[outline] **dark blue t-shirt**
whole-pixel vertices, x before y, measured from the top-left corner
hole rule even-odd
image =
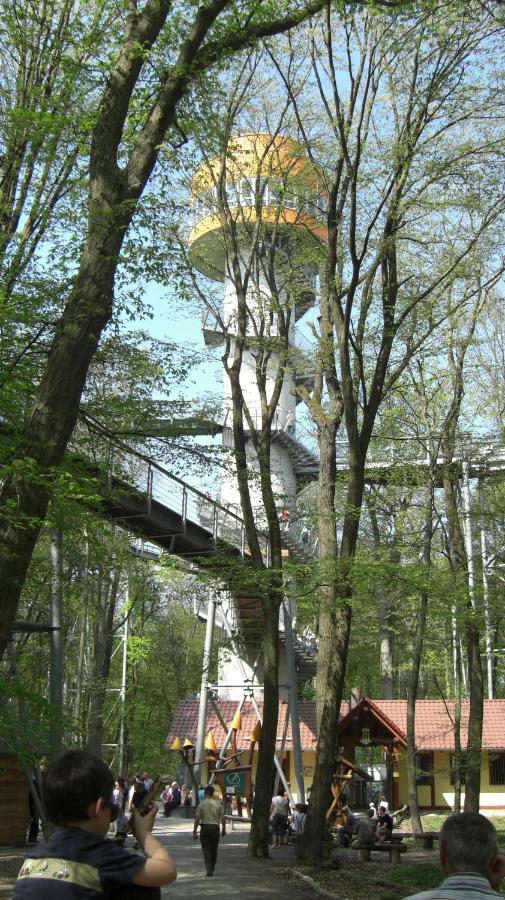
[[[105,837],[90,833],[80,828],[63,828],[57,830],[47,842],[33,848],[24,862],[15,885],[13,900],[94,900],[106,898],[111,900],[115,897],[128,898],[160,898],[159,888],[139,887],[131,883],[134,876],[145,864],[145,857],[129,852]]]

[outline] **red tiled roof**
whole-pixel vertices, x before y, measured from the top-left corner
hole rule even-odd
[[[194,743],[196,738],[198,719],[199,699],[180,701],[166,741],[168,749],[177,736],[183,741],[188,738]],[[316,729],[315,704],[309,701],[300,701],[299,706],[301,740],[302,750],[316,750]],[[242,709],[242,728],[237,734],[237,749],[249,748],[247,738],[257,724],[257,716],[251,701],[246,701]],[[218,748],[223,744],[226,735],[211,704],[208,704],[205,734],[212,730]],[[217,701],[217,706],[222,718],[227,725],[231,722],[239,705],[239,701]],[[279,717],[277,729],[277,749],[281,748],[288,708],[287,702],[279,702]],[[284,748],[289,751],[293,748],[291,724],[288,723]],[[263,703],[258,701],[258,707],[262,713]]]
[[[415,730],[416,738],[416,749],[421,750],[434,750],[451,751],[454,747],[454,732],[453,728],[454,710],[454,701],[432,700],[418,700],[416,704]],[[484,714],[482,746],[485,750],[505,750],[505,700],[484,700]],[[394,730],[406,740],[407,700],[372,700],[364,697],[360,704],[366,703],[370,710],[379,714],[386,723],[390,722]],[[469,700],[463,700],[461,714],[461,738],[462,748],[466,747],[468,732]]]
[[[416,704],[416,748],[421,751],[426,750],[451,751],[454,746],[453,729],[454,701],[420,700]],[[505,751],[505,700],[484,700],[484,721],[482,747],[486,750]],[[199,703],[198,699],[180,701],[177,711],[166,740],[167,748],[177,736],[182,740],[188,738],[194,743],[196,739]],[[407,700],[372,700],[364,697],[360,704],[367,704],[370,710],[380,716],[384,723],[389,725],[396,734],[406,740],[406,722]],[[301,741],[302,749],[307,751],[317,749],[315,703],[302,700],[299,704]],[[242,728],[237,735],[237,745],[240,750],[249,746],[247,738],[254,728],[257,718],[252,702],[246,701],[242,710]],[[224,743],[225,733],[213,708],[208,705],[205,734],[212,730],[218,748]],[[216,701],[223,721],[228,725],[232,720],[239,705],[239,701]],[[281,748],[288,707],[287,702],[280,702],[277,732],[277,749]],[[462,747],[466,747],[469,703],[466,699],[462,703],[462,720],[461,737]],[[286,735],[285,750],[293,749],[291,726],[289,722]],[[344,717],[350,712],[348,704],[343,702],[341,710]],[[261,713],[264,704],[257,702]]]

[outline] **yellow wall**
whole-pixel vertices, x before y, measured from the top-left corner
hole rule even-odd
[[[501,815],[505,815],[505,785],[489,785],[489,773],[488,754],[484,752],[482,756],[481,775],[480,810],[484,813],[493,813]],[[454,800],[454,791],[447,776],[444,782],[441,786],[443,794],[443,802],[452,807]],[[449,754],[442,754],[447,758],[446,766],[448,769],[449,763]],[[462,794],[462,805],[464,802],[464,788]]]
[[[448,752],[434,751],[435,804],[435,808],[452,810],[454,803],[454,789],[450,782],[450,756]],[[499,785],[493,786],[489,784],[488,754],[484,752],[482,758],[480,807],[482,812],[492,812],[505,815],[505,785]],[[399,788],[399,805],[408,804],[408,796],[406,762],[405,756],[401,755],[399,762],[400,781]],[[431,808],[431,788],[427,786],[418,786],[418,798],[420,806]],[[464,791],[462,797],[462,805],[464,802]]]
[[[454,800],[454,790],[450,783],[450,753],[435,751],[434,756],[435,800],[435,807],[449,811],[453,808]],[[483,752],[481,772],[481,789],[480,808],[483,813],[493,813],[505,816],[505,785],[489,785],[488,754]],[[406,759],[404,754],[400,754],[398,762],[399,778],[399,807],[408,803],[408,791],[407,782]],[[304,772],[304,785],[305,793],[312,784],[315,762],[315,751],[303,751],[302,756],[302,761]],[[431,808],[431,786],[418,786],[418,798],[420,806],[426,808]],[[294,754],[289,751],[288,779],[291,783],[292,790],[296,794],[296,781],[294,767]],[[255,780],[257,760],[257,752],[254,753],[252,779]],[[202,765],[202,783],[207,784],[207,776],[206,767]],[[464,792],[461,799],[464,804]]]

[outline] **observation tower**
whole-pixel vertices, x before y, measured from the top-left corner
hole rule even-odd
[[[189,236],[190,259],[197,270],[223,288],[216,291],[216,300],[210,297],[203,325],[206,346],[226,346],[230,363],[234,357],[239,320],[239,289],[244,292],[247,308],[240,383],[252,423],[261,427],[261,404],[257,373],[258,356],[267,350],[268,360],[265,364],[267,399],[271,398],[281,358],[287,349],[287,362],[273,424],[271,455],[272,482],[280,517],[290,518],[283,531],[283,544],[287,552],[296,554],[301,528],[296,517],[296,496],[301,478],[317,472],[317,460],[297,438],[295,384],[310,385],[314,365],[300,347],[296,335],[296,323],[315,303],[318,266],[327,232],[320,213],[321,181],[318,171],[300,144],[286,136],[257,133],[240,135],[229,141],[225,158],[217,157],[200,164],[191,181],[191,228]],[[258,476],[259,470],[248,421],[244,415],[247,466],[252,500],[260,528],[264,515]],[[221,667],[219,692],[222,699],[237,699],[242,690],[237,687],[243,680],[232,661]],[[223,446],[232,447],[232,403],[229,377],[223,368]],[[231,475],[222,479],[220,503],[241,515],[237,478]],[[279,677],[281,698],[289,693],[281,686],[289,684],[285,655],[281,652]],[[241,619],[240,600],[234,599],[236,613]],[[241,662],[252,667],[252,658]]]

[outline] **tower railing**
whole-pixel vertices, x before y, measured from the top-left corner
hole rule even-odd
[[[153,502],[180,516],[183,533],[189,523],[200,526],[216,541],[220,540],[232,546],[244,556],[247,552],[244,521],[240,516],[205,493],[195,488],[140,451],[126,444],[110,432],[97,420],[86,414],[81,414],[81,425],[77,430],[72,442],[72,448],[77,452],[84,452],[88,461],[96,465],[100,474],[106,476],[110,488],[123,492],[133,492],[142,498],[147,515],[152,513]],[[268,565],[269,557],[269,546],[267,536],[260,532],[259,537],[263,555]]]
[[[300,187],[287,189],[280,180],[272,179],[260,179],[259,184],[255,178],[243,178],[226,184],[225,189],[229,208],[238,210],[262,207],[272,207],[293,211],[319,221],[324,221],[326,213],[326,202],[324,197],[318,195],[311,189]],[[192,200],[189,215],[189,225],[191,227],[207,216],[219,213],[218,190],[216,185],[212,185],[202,194]]]

